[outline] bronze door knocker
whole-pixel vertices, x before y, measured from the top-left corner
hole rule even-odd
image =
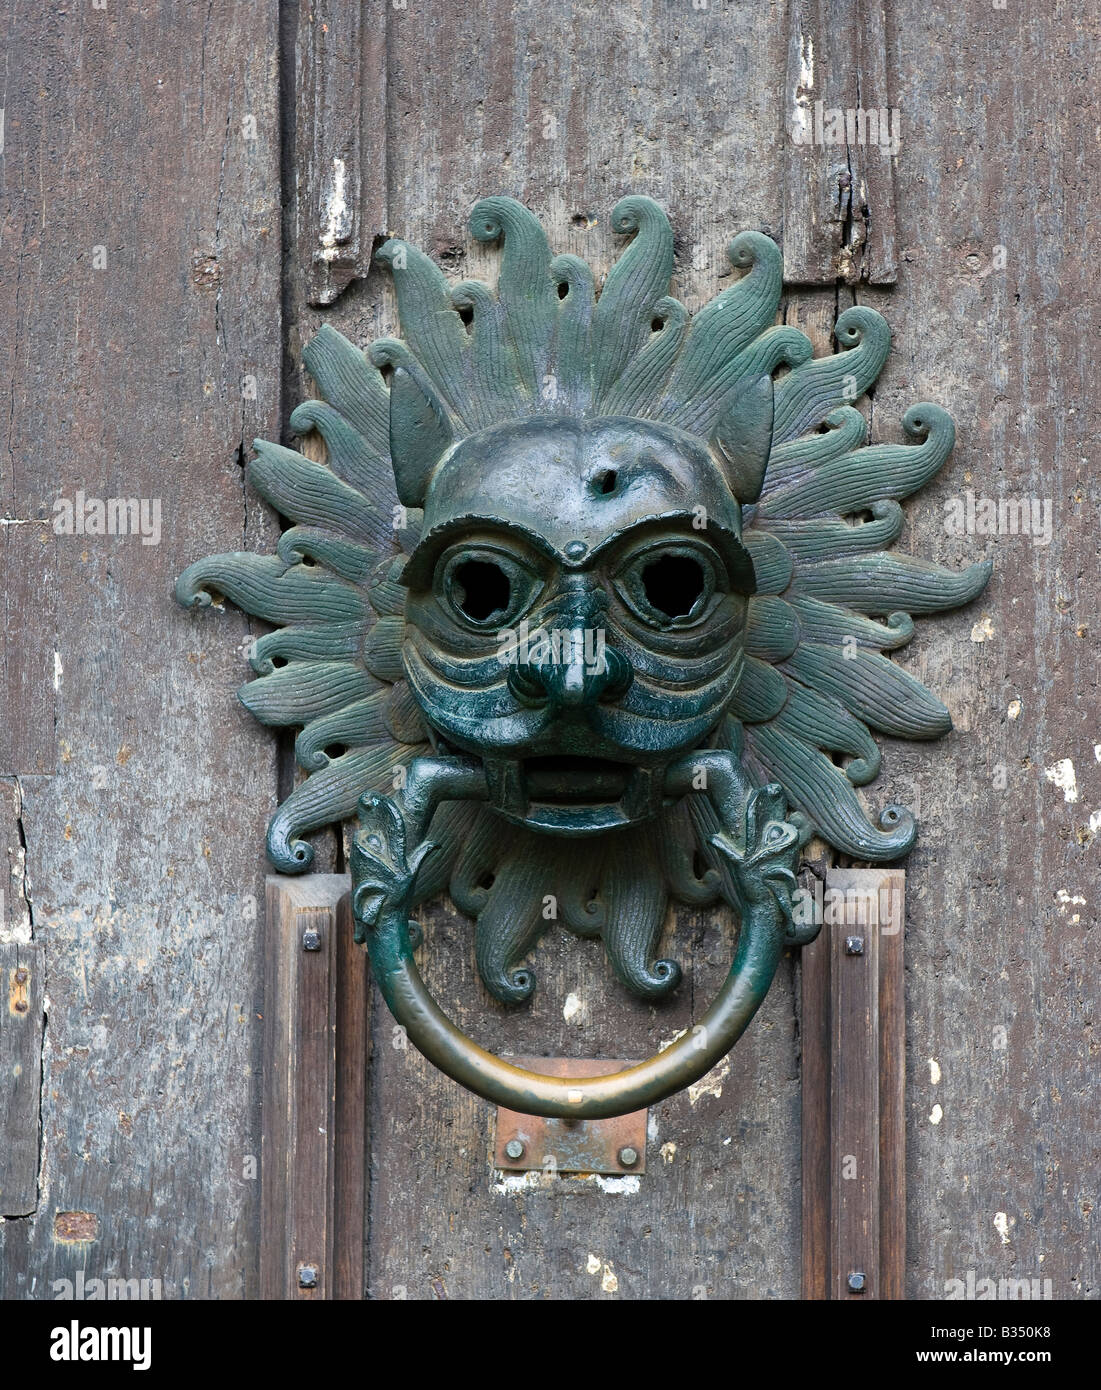
[[[177,597],[191,607],[221,595],[276,628],[255,642],[242,702],[265,724],[297,727],[296,755],[307,776],[271,818],[267,852],[281,873],[301,873],[313,859],[305,834],[359,812],[351,853],[355,926],[392,1013],[431,1062],[480,1095],[519,1112],[587,1120],[637,1110],[695,1082],[735,1044],[767,992],[785,945],[810,940],[818,929],[792,911],[800,849],[814,833],[847,855],[878,862],[905,855],[917,831],[910,812],[889,805],[876,825],[857,794],[881,766],[873,731],[917,740],[940,736],[952,726],[945,706],[885,654],[910,641],[915,616],[966,604],[985,587],[988,563],[956,573],[888,549],[903,527],[900,503],[941,468],[954,445],[953,421],[939,405],[913,405],[901,421],[907,442],[866,445],[867,422],[854,405],[883,368],[891,337],[883,317],[863,305],[845,309],[836,323],[837,354],[815,359],[805,334],[776,322],[782,287],[782,254],[767,235],[742,231],[727,249],[738,280],[693,315],[667,292],[674,268],[672,228],[658,204],[636,195],[615,206],[611,227],[633,238],[597,293],[591,269],[576,256],[552,256],[538,219],[511,198],[485,198],[472,211],[472,236],[503,245],[498,284],[449,283],[428,256],[393,239],[377,255],[394,275],[403,339],[374,342],[366,356],[325,326],[303,354],[321,394],[293,412],[292,428],[322,435],[327,463],[260,440],[248,476],[277,511],[293,521],[271,558],[238,552],[197,561],[178,579]],[[444,893],[472,920],[480,978],[499,1001],[522,1002],[536,985],[528,960],[555,904],[554,919],[581,937],[601,937],[620,981],[641,997],[659,999],[677,987],[681,967],[658,950],[670,902],[730,905],[740,922],[733,965],[715,1003],[690,1031],[650,1060],[614,1075],[582,1079],[538,1075],[488,1055],[449,1021],[428,994],[414,960],[417,905]]]

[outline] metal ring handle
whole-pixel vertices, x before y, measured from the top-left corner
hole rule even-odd
[[[613,1117],[647,1107],[696,1082],[734,1046],[760,1006],[773,980],[784,943],[783,923],[774,903],[747,906],[729,976],[702,1021],[670,1046],[644,1062],[614,1074],[588,1078],[554,1078],[515,1067],[481,1048],[449,1020],[429,993],[414,960],[406,920],[387,914],[370,933],[367,946],[372,970],[392,1014],[421,1053],[439,1069],[482,1098],[518,1112],[541,1116],[583,1120]]]

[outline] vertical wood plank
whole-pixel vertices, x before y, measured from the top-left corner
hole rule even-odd
[[[830,1097],[831,1255],[830,1296],[834,1299],[879,1298],[879,1107],[878,930],[859,914],[847,894],[878,890],[879,875],[873,871],[834,870],[827,875],[827,890],[847,893],[843,927],[829,930],[830,963],[831,1053]],[[860,1288],[850,1287],[850,1279],[863,1279]]]
[[[0,775],[50,774],[56,770],[58,747],[54,724],[57,691],[61,677],[56,649],[56,588],[48,581],[56,563],[56,539],[47,516],[12,516],[17,504],[12,497],[5,508],[5,520],[0,526],[0,562],[5,579],[1,601],[4,619],[0,633],[0,701]]]
[[[370,1181],[367,1124],[368,1053],[370,1042],[370,977],[366,952],[355,943],[349,880],[345,875],[346,891],[338,901],[336,923],[336,1086],[334,1156],[334,1202],[337,1237],[332,1257],[334,1298],[356,1300],[364,1298],[367,1230],[367,1191]]]
[[[39,1133],[44,1003],[44,951],[39,943],[0,942],[0,1216],[7,1218],[33,1214],[38,1204]]]
[[[824,925],[820,937],[803,952],[802,989],[803,1080],[803,1295],[808,1299],[896,1299],[904,1297],[905,1247],[905,1025],[903,991],[904,871],[832,868],[827,873],[823,899]]]
[[[829,1298],[831,1181],[830,1154],[831,958],[829,935],[825,932],[801,950],[801,1016],[800,1047],[802,1087],[802,1289],[804,1298],[820,1300]]]
[[[843,182],[849,174],[845,151],[814,144],[815,103],[823,100],[831,68],[827,48],[830,29],[823,0],[791,0],[788,13],[785,101],[783,183],[783,244],[785,281],[804,284],[830,284],[837,278],[844,214],[847,204]],[[848,96],[854,85],[838,87],[846,72],[838,66],[828,90]]]
[[[906,874],[902,869],[882,871],[880,882],[880,929],[876,934],[878,942],[879,1084],[879,1165],[880,1205],[879,1298],[886,1300],[905,1299],[906,1245],[906,1152],[905,1097],[906,1072],[904,942]],[[886,893],[887,913],[881,910]]]
[[[351,280],[367,274],[375,237],[386,232],[387,146],[387,97],[386,34],[388,0],[362,0],[355,5],[332,0],[319,0],[299,8],[295,64],[296,159],[293,174],[295,187],[298,249],[309,304],[330,305]]]
[[[896,103],[893,107],[887,68],[887,0],[860,0],[858,37],[859,47],[859,98],[862,109],[875,109],[880,125],[880,143],[857,146],[858,154],[854,164],[852,219],[861,225],[863,243],[859,251],[859,278],[873,285],[895,284],[898,272],[897,224],[895,201],[895,135],[901,150],[902,114]],[[883,113],[888,117],[887,137],[892,143],[884,148]]]
[[[249,439],[279,431],[281,331],[277,8],[230,1],[216,6],[5,6],[3,181],[0,196],[0,367],[6,422],[0,469],[5,558],[6,698],[14,698],[20,750],[0,771],[18,771],[26,912],[45,957],[50,1002],[42,1051],[42,1187],[37,1215],[0,1223],[0,1289],[7,1298],[47,1297],[58,1278],[157,1278],[166,1299],[255,1296],[259,1185],[249,1177],[259,1152],[259,930],[264,826],[275,800],[272,738],[241,709],[232,692],[249,671],[242,649],[254,636],[239,612],[185,613],[172,598],[172,579],[191,561],[210,552],[272,547],[274,520],[241,476]],[[139,499],[157,527],[53,531],[54,504],[83,497],[103,508],[109,499]]]
[[[27,881],[26,851],[22,818],[23,806],[21,779],[0,777],[0,840],[3,844],[4,861],[0,863],[0,940],[30,942],[33,934],[29,885]]]
[[[811,284],[866,281],[876,284],[894,283],[897,272],[893,164],[889,138],[899,130],[897,115],[892,119],[888,100],[884,0],[791,0],[787,33],[783,243],[786,281]],[[841,112],[841,128],[830,117],[831,112]],[[841,129],[840,142],[833,138],[835,129]]]
[[[1087,326],[1101,322],[1101,290],[1093,254],[1101,176],[1095,117],[1096,81],[1071,55],[1101,38],[1098,6],[1053,0],[1041,7],[915,8],[890,33],[893,93],[907,120],[898,170],[902,270],[897,291],[864,299],[890,316],[897,347],[876,387],[876,416],[894,439],[905,407],[922,398],[947,404],[956,420],[956,448],[940,475],[908,505],[908,549],[953,568],[988,558],[995,567],[987,592],[966,610],[918,624],[918,638],[893,657],[935,689],[952,713],[956,731],[942,744],[889,747],[876,802],[898,801],[918,811],[921,831],[907,864],[908,1132],[908,1297],[938,1300],[971,1279],[1035,1278],[1056,1300],[1089,1297],[1101,1287],[1101,1244],[1098,1240],[1097,1001],[1100,989],[1097,809],[1101,807],[1099,613],[1097,337]],[[951,534],[944,517],[970,497],[1046,512],[1052,526]],[[1050,777],[1072,769],[1077,780],[1073,800]]]
[[[694,309],[730,283],[727,243],[744,226],[779,231],[781,148],[761,133],[778,129],[783,75],[782,8],[674,5],[648,0],[633,8],[560,3],[525,8],[509,0],[389,9],[389,229],[437,257],[450,281],[497,278],[501,250],[470,238],[466,223],[476,199],[497,192],[517,197],[542,219],[553,251],[586,258],[599,280],[626,245],[608,225],[614,204],[628,192],[650,195],[667,208],[676,234],[673,293]],[[755,1025],[703,1084],[650,1110],[650,1152],[656,1155],[644,1176],[604,1185],[573,1176],[521,1187],[492,1166],[493,1109],[440,1074],[402,1040],[384,1004],[374,1014],[371,1065],[372,1146],[370,1288],[374,1298],[586,1299],[794,1297],[799,1288],[799,1075],[793,1063],[796,1021],[791,959],[786,957]],[[686,977],[674,997],[656,1006],[633,998],[615,978],[598,941],[578,941],[553,928],[531,960],[539,981],[529,1007],[503,1007],[484,990],[474,966],[469,923],[444,900],[425,913],[426,942],[417,959],[442,1008],[483,1045],[503,1054],[598,1057],[647,1054],[698,1018],[728,970],[735,923],[726,912],[676,912],[663,950],[680,961]],[[327,321],[360,346],[399,330],[388,275],[373,270],[362,287],[343,295],[322,315],[304,305],[296,316],[303,340]]]
[[[367,1037],[366,982],[364,954],[353,947],[346,875],[312,874],[300,880],[273,875],[267,879],[268,977],[265,1004],[264,1082],[265,1090],[262,1159],[261,1289],[265,1298],[321,1300],[361,1296],[364,1253],[364,1080]]]

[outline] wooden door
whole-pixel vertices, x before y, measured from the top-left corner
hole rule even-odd
[[[33,976],[26,1029],[0,1034],[13,1117],[0,1170],[0,1285],[9,1297],[56,1297],[80,1278],[157,1279],[165,1297],[249,1297],[258,1294],[265,942],[263,825],[294,776],[290,746],[253,724],[234,699],[250,625],[234,610],[190,616],[172,603],[172,580],[190,560],[213,551],[271,549],[280,525],[242,476],[254,434],[278,439],[293,405],[311,393],[300,349],[324,322],[361,345],[396,328],[395,304],[370,252],[391,231],[428,250],[455,279],[493,274],[493,253],[466,235],[468,210],[486,192],[517,196],[542,217],[553,245],[606,271],[620,248],[607,216],[624,192],[648,193],[668,210],[677,234],[676,293],[694,308],[722,283],[727,240],[746,226],[781,240],[789,283],[783,314],[829,352],[831,327],[847,304],[869,303],[889,318],[896,347],[870,401],[871,438],[894,438],[911,400],[941,401],[958,422],[954,458],[909,508],[908,549],[950,565],[993,555],[996,575],[978,604],[929,623],[897,658],[947,700],[957,731],[939,745],[888,745],[871,801],[912,805],[923,829],[907,865],[905,1295],[938,1299],[972,1277],[1050,1279],[1056,1298],[1096,1294],[1097,1079],[1091,1015],[1097,991],[1098,688],[1094,362],[1099,305],[1090,245],[1098,176],[1089,45],[1101,24],[1097,6],[970,3],[936,13],[868,0],[634,0],[618,5],[374,1],[128,8],[107,0],[58,11],[8,6],[2,136],[6,445],[0,453],[5,567],[3,811],[8,860],[2,961]],[[801,1117],[807,1059],[798,956],[789,957],[746,1038],[703,1084],[652,1109],[646,1174],[631,1181],[505,1176],[491,1166],[493,1112],[403,1047],[380,1000],[369,1013],[363,1292],[369,1298],[795,1298],[802,1284]],[[679,914],[673,938],[687,978],[668,1006],[637,1004],[614,983],[598,945],[547,934],[530,1009],[496,1006],[476,980],[467,924],[442,908],[429,921],[428,983],[456,1021],[498,1052],[644,1056],[689,1023],[726,973],[730,925],[714,914]],[[794,141],[793,120],[815,104],[886,108],[898,149]],[[126,533],[57,532],[58,502],[144,501]],[[1036,531],[946,524],[986,498],[1038,504]],[[318,836],[317,870],[343,872],[342,845]]]

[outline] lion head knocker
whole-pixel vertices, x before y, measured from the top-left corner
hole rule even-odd
[[[734,1045],[770,986],[783,945],[813,936],[791,908],[799,849],[813,833],[861,860],[894,860],[912,845],[914,818],[894,806],[874,825],[856,789],[876,778],[881,754],[871,732],[927,739],[950,729],[948,711],[884,653],[911,640],[913,616],[964,604],[984,588],[988,565],[952,572],[889,550],[903,525],[899,500],[933,477],[953,448],[953,422],[937,405],[914,405],[901,422],[909,443],[865,446],[866,421],[853,404],[875,380],[890,348],[887,323],[870,308],[849,307],[835,325],[840,352],[817,360],[804,333],[775,323],[781,292],[781,252],[766,235],[743,231],[727,250],[739,279],[694,315],[666,294],[674,268],[672,231],[662,209],[645,197],[627,197],[613,210],[612,228],[635,237],[597,293],[589,266],[574,256],[552,257],[539,222],[516,201],[494,196],[474,207],[472,235],[504,244],[498,286],[447,282],[432,260],[393,239],[377,255],[392,270],[404,340],[376,341],[367,357],[326,326],[304,353],[323,398],[297,407],[291,426],[323,437],[327,463],[258,440],[251,482],[293,524],[274,557],[228,554],[194,563],[177,582],[181,603],[206,606],[217,592],[277,628],[255,641],[243,703],[265,723],[299,727],[295,752],[308,775],[272,817],[267,849],[281,872],[301,872],[313,856],[302,834],[360,812],[351,848],[355,926],[389,1006],[427,1057],[480,1094],[521,1111],[588,1119],[638,1108],[691,1083]],[[520,1002],[535,988],[530,958],[549,917],[581,936],[601,938],[625,987],[653,999],[676,988],[681,969],[658,952],[669,903],[729,903],[741,920],[733,965],[717,1000],[690,1033],[648,1061],[614,1076],[569,1080],[527,1073],[484,1052],[451,1024],[427,994],[413,958],[415,906],[444,892],[474,921],[478,970],[498,1000]]]

